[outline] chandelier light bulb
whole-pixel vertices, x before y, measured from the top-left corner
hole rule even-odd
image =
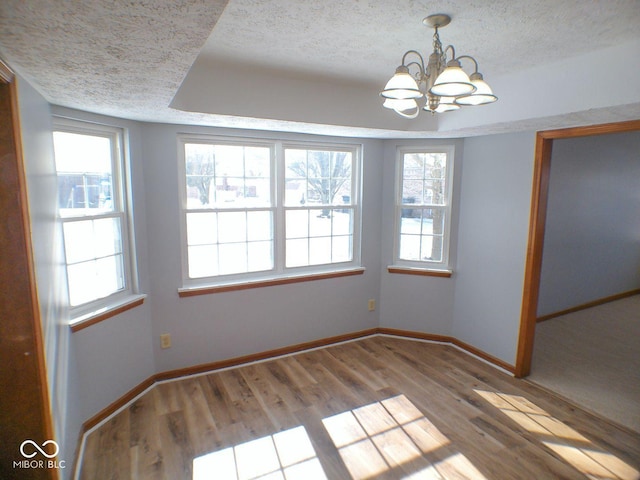
[[[461,68],[459,61],[455,60],[451,60],[445,69],[436,79],[435,84],[430,88],[430,93],[441,96],[457,96],[470,94],[476,90],[469,77]]]
[[[401,66],[396,69],[395,74],[387,83],[384,89],[380,94],[382,97],[393,99],[414,99],[422,97],[423,95],[418,86],[415,79],[411,76],[407,67],[405,66]]]
[[[483,80],[482,74],[476,72],[470,76],[471,81],[476,88],[476,91],[469,95],[462,96],[455,99],[456,104],[465,106],[468,105],[482,105],[495,102],[497,99],[489,85]]]

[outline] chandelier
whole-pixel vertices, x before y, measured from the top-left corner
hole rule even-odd
[[[414,50],[409,50],[403,55],[401,64],[380,94],[385,100],[382,106],[393,110],[400,115],[407,118],[416,118],[421,110],[419,100],[425,98],[423,109],[434,114],[458,109],[462,106],[473,106],[494,103],[497,99],[479,71],[477,62],[473,57],[466,55],[456,57],[454,48],[451,44],[444,48],[440,40],[438,29],[449,24],[451,20],[450,16],[443,14],[435,14],[422,19],[424,24],[435,29],[433,40],[433,51],[430,55],[426,68],[422,55]],[[460,60],[468,59],[474,64],[475,70],[470,76],[462,70]],[[450,52],[451,60],[447,60],[447,52]]]

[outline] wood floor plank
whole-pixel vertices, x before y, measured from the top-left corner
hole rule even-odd
[[[155,394],[159,394],[155,390],[137,399],[129,408],[130,414],[130,444],[132,459],[131,464],[132,478],[141,479],[150,479],[162,477],[163,460],[162,447],[159,438]]]
[[[200,383],[214,421],[217,428],[222,429],[227,428],[238,421],[238,416],[233,406],[233,402],[222,381],[220,375],[209,375],[199,377]]]
[[[265,371],[258,365],[246,367],[242,369],[242,374],[247,381],[261,407],[263,414],[267,416],[273,426],[279,431],[291,428],[295,426],[295,422],[293,418],[293,411],[280,393],[282,391],[277,386],[270,382],[265,377]]]
[[[191,440],[191,445],[196,455],[204,454],[218,449],[222,444],[205,395],[200,382],[198,378],[186,378],[177,385],[179,389],[179,401],[185,420],[188,433]]]
[[[163,478],[167,480],[174,479],[192,479],[193,460],[196,456],[194,451],[183,412],[172,412],[158,416],[159,428],[159,436],[162,448],[164,461],[163,464]]]
[[[234,414],[239,420],[233,424],[230,430],[237,432],[243,442],[262,437],[273,432],[275,428],[266,415],[264,415],[260,404],[256,398],[253,392],[242,375],[240,369],[234,369],[221,372],[219,376],[226,387],[233,402],[232,407]]]
[[[91,457],[91,461],[85,463],[81,472],[81,478],[86,479],[101,478],[102,472],[109,471],[109,478],[114,480],[130,478],[131,473],[130,452],[130,444],[129,413],[127,409],[104,424],[101,428],[92,433],[94,440],[91,444],[91,448],[95,449],[95,455]]]
[[[450,346],[379,336],[258,363],[157,385],[87,437],[80,479],[128,478],[185,480],[236,479],[236,472],[281,477],[320,468],[328,479],[374,478],[378,480],[410,478],[519,480],[525,478],[609,478],[638,480],[640,476],[640,436],[582,409],[526,381],[518,380]],[[228,478],[222,474],[227,467],[233,473]]]

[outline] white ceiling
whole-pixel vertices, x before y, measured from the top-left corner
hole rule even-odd
[[[85,0],[81,2],[45,0],[3,0],[0,4],[0,57],[31,83],[53,104],[137,120],[368,136],[443,136],[591,123],[640,118],[640,96],[634,93],[626,100],[583,102],[580,110],[573,104],[541,112],[510,116],[511,106],[525,107],[506,79],[548,76],[566,64],[580,70],[579,58],[593,70],[602,72],[621,46],[631,45],[619,55],[625,56],[640,43],[640,0],[452,0],[444,1],[390,0],[322,0],[317,2],[284,0],[174,0],[147,2]],[[408,49],[416,49],[427,56],[431,49],[433,31],[422,24],[422,18],[431,13],[450,13],[453,22],[439,33],[444,44],[455,44],[457,54],[472,54],[501,101],[478,109],[486,109],[483,115],[452,112],[442,121],[426,115],[414,122],[403,121],[382,107],[378,94]],[[638,62],[630,57],[623,67],[638,72]],[[593,58],[603,58],[602,64],[593,64]],[[559,66],[556,70],[545,67],[552,64]]]

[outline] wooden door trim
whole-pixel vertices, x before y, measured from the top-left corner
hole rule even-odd
[[[34,349],[32,353],[35,357],[40,396],[39,400],[42,418],[42,433],[46,439],[56,440],[53,424],[49,392],[41,318],[37,290],[31,231],[24,158],[23,154],[18,101],[18,88],[16,78],[11,68],[0,59],[0,84],[7,85],[9,95],[11,128],[13,132],[13,146],[17,171],[18,195],[24,235],[23,245],[26,262],[31,310]],[[57,469],[48,469],[42,474],[47,478],[54,480],[59,479],[59,473]]]
[[[537,132],[534,159],[534,168],[528,244],[526,257],[522,307],[515,371],[516,377],[524,377],[530,374],[536,323],[545,228],[553,140],[560,139],[591,136],[636,131],[640,130],[640,120],[621,122],[543,131]]]
[[[5,84],[10,83],[12,82],[15,76],[15,75],[11,68],[5,63],[0,59],[0,81]]]

